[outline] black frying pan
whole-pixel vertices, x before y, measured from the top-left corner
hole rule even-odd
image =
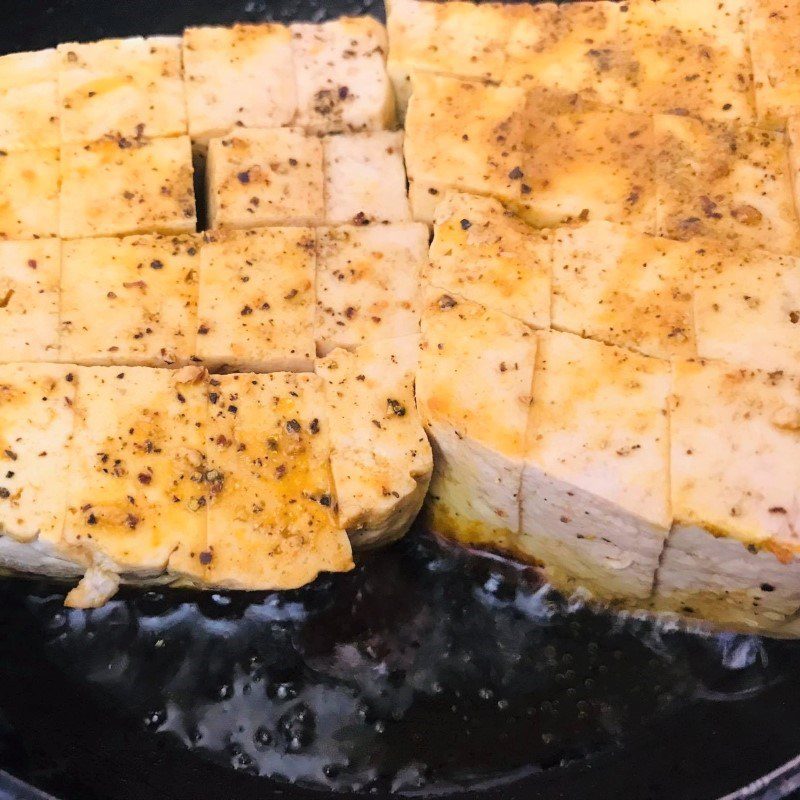
[[[0,777],[0,800],[42,798],[41,790],[61,800],[262,800],[320,797],[334,789],[342,796],[381,796],[393,791],[426,797],[450,792],[461,798],[532,800],[536,798],[710,800],[736,791],[735,798],[781,799],[800,784],[800,729],[800,645],[736,636],[713,637],[661,628],[642,620],[604,615],[563,601],[539,584],[534,574],[505,563],[459,552],[418,530],[392,548],[363,558],[353,573],[323,578],[302,590],[281,595],[127,591],[98,611],[65,611],[59,588],[21,581],[0,582]],[[380,12],[372,2],[161,0],[65,0],[55,5],[33,0],[7,8],[0,30],[0,52],[41,48],[62,41],[144,33],[177,33],[184,25],[267,19],[318,19],[341,13]]]

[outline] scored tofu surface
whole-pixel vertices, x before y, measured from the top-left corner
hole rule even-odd
[[[2,352],[0,356],[4,362],[34,361],[54,361],[58,359],[59,291],[61,272],[61,245],[55,238],[25,241],[0,241],[0,326],[3,332]]]
[[[59,231],[59,152],[56,148],[13,152],[0,152],[0,239],[27,239],[57,236]]]
[[[361,344],[419,333],[419,287],[427,256],[428,234],[427,227],[417,223],[363,226],[344,226],[319,229],[317,235],[316,311],[314,326],[317,353],[323,356],[338,346],[349,349]]]
[[[60,335],[60,360],[87,365],[132,365],[162,367],[188,364],[195,353],[197,322],[197,289],[200,243],[198,236],[140,235],[122,238],[81,239],[64,242],[61,278]]]
[[[329,418],[331,445],[331,464],[336,493],[339,524],[346,529],[354,546],[367,547],[385,544],[398,538],[407,530],[420,509],[429,484],[432,468],[431,449],[417,411],[414,393],[414,379],[419,353],[419,336],[415,335],[361,346],[352,353],[338,348],[317,362],[316,371],[323,379]]]
[[[90,43],[66,43],[58,46],[58,76],[62,141],[84,143],[110,136],[131,138],[173,136],[187,133],[186,104],[184,94],[180,37],[157,36],[148,38],[108,39]]]
[[[315,233],[311,228],[275,228],[205,234],[206,240],[202,246],[199,279],[197,357],[212,369],[266,371],[312,371],[314,356]]]
[[[453,193],[446,196],[436,209],[433,239],[430,250],[430,265],[424,277],[432,285],[505,313],[537,328],[548,328],[550,324],[551,286],[551,237],[527,226],[509,214],[496,199]]]
[[[61,199],[60,236],[65,239],[153,232],[158,233],[186,233],[194,231],[196,224],[191,146],[187,136],[149,140],[107,139],[88,144],[63,144],[61,150]]]

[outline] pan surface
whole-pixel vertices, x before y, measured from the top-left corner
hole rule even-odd
[[[284,594],[193,593],[172,591],[124,592],[101,610],[65,610],[59,587],[23,581],[0,581],[0,771],[0,798],[43,798],[42,790],[61,800],[235,800],[363,795],[403,794],[515,800],[543,798],[710,799],[733,793],[738,798],[784,798],[798,785],[800,742],[800,644],[729,635],[715,637],[665,628],[632,616],[609,616],[563,600],[541,585],[534,574],[504,562],[455,550],[418,529],[387,550],[365,556],[351,574],[323,577],[310,587]],[[269,19],[321,19],[343,13],[381,13],[373,2],[161,0],[65,0],[55,5],[33,1],[7,10],[0,32],[0,52],[42,48],[63,41],[179,31],[186,25]]]

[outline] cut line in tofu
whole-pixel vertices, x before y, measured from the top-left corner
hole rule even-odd
[[[3,333],[2,360],[6,362],[31,361],[58,361],[59,291],[61,268],[61,243],[54,239],[40,239],[27,241],[0,241],[0,327]]]
[[[405,534],[422,506],[433,469],[431,449],[416,408],[414,378],[419,355],[419,335],[361,346],[352,353],[338,348],[316,364],[317,372],[323,379],[329,418],[331,445],[331,464],[336,493],[339,524],[346,529],[354,547],[364,548],[387,544]]]
[[[56,148],[0,153],[0,239],[18,240],[57,236],[59,231],[59,152]]]
[[[197,357],[213,371],[312,371],[314,360],[315,234],[311,228],[277,228],[209,233],[202,247],[199,282]]]
[[[379,22],[368,16],[358,17],[340,17],[320,24],[296,23],[290,26],[296,74],[298,112],[295,124],[314,134],[321,134],[378,130],[392,127],[394,123],[394,100],[385,65],[387,46],[386,30]]]
[[[361,344],[419,333],[419,285],[427,258],[428,233],[427,226],[417,223],[361,226],[345,226],[318,229],[317,237],[316,312],[314,327],[317,355],[324,355],[337,347],[351,349]]]
[[[447,291],[453,292],[496,311],[503,312],[537,328],[550,327],[551,283],[551,237],[526,225],[514,217],[495,199],[451,192],[437,207],[433,238],[430,249],[430,264],[425,277],[429,283]]]
[[[670,526],[669,477],[669,429],[667,408],[670,380],[668,363],[562,332],[540,332],[521,484],[521,548],[540,564],[551,582],[565,590],[586,589],[599,598],[610,599],[649,598],[660,554]]]
[[[209,222],[211,228],[249,228],[273,225],[315,225],[324,223],[323,146],[318,138],[306,135],[297,128],[239,130],[225,138],[212,139],[209,144],[206,174],[208,193]]]
[[[171,234],[194,232],[196,224],[191,147],[188,137],[180,136],[175,138],[143,139],[108,139],[88,144],[63,144],[61,150],[61,205],[60,236],[65,239],[153,232]]]
[[[152,234],[121,238],[78,239],[64,242],[61,280],[60,343],[60,360],[87,365],[180,366],[190,363],[196,348],[198,278],[200,241],[196,235],[166,236]]]
[[[441,290],[427,288],[422,317],[422,342],[416,385],[418,408],[433,448],[434,470],[428,497],[428,515],[432,529],[465,544],[516,552],[519,529],[519,494],[536,351],[536,334],[517,320]]]
[[[107,137],[130,138],[175,136],[187,133],[186,105],[183,87],[181,37],[156,36],[148,38],[106,39],[90,43],[64,43],[57,47],[59,59],[58,71],[61,135],[62,142],[87,143]]]

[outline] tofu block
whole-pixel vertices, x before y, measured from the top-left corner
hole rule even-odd
[[[644,232],[654,232],[656,209],[653,124],[650,116],[617,111],[601,111],[541,117],[532,110],[526,135],[525,152],[519,182],[522,186],[520,213],[526,221],[538,227],[552,227],[568,223],[599,219],[627,223]]]
[[[788,118],[800,113],[800,54],[794,44],[800,30],[800,6],[790,0],[751,0],[749,4],[748,41],[752,65],[756,112],[759,126],[783,130]]]
[[[378,131],[359,134],[331,136],[324,139],[324,165],[325,222],[330,225],[349,224],[368,224],[374,222],[404,222],[412,219],[406,191],[406,177],[403,159],[403,133],[398,131]]]
[[[0,152],[0,239],[26,239],[57,236],[59,228],[59,152],[55,148],[4,153]]]
[[[183,33],[183,61],[189,133],[193,141],[207,146],[209,138],[222,136],[235,128],[277,128],[291,124],[297,109],[294,63],[289,29],[284,25],[269,23],[237,24],[231,27],[189,27]]]
[[[313,370],[314,355],[315,233],[309,228],[270,228],[207,234],[202,248],[199,285],[197,355],[210,369],[227,371],[244,370],[259,372]]]
[[[739,248],[763,248],[782,253],[800,253],[800,229],[795,210],[786,141],[784,135],[750,127],[706,122],[679,116],[657,115],[655,119],[657,149],[658,235],[686,240],[698,235],[715,239]]]
[[[339,524],[346,529],[354,547],[365,548],[386,544],[401,537],[406,533],[420,509],[429,485],[433,463],[431,449],[416,408],[414,380],[419,353],[419,335],[362,345],[353,352],[337,349],[316,364],[317,373],[323,378],[331,438],[331,464],[336,493]]]
[[[81,239],[64,242],[61,281],[60,360],[87,365],[176,366],[189,364],[196,347],[199,238],[195,235],[169,236],[149,234],[120,238]]]
[[[416,384],[418,408],[432,445],[435,465],[428,500],[428,516],[432,530],[466,544],[509,552],[518,551],[519,527],[519,492],[525,449],[525,439],[536,353],[536,334],[518,320],[434,288],[427,289],[422,319],[422,344]]]
[[[107,39],[90,43],[66,43],[58,46],[59,65],[58,69],[62,142],[87,143],[107,137],[137,139],[187,134],[187,119],[182,74],[181,41],[179,37],[160,36],[148,38]]]
[[[413,93],[406,116],[405,156],[409,182],[409,196],[414,219],[432,224],[436,206],[448,189],[483,195],[493,195],[506,202],[517,203],[522,200],[525,185],[521,168],[525,158],[524,149],[526,122],[524,90],[518,87],[497,87],[419,72],[413,79]]]
[[[64,537],[66,543],[87,550],[94,566],[140,579],[157,577],[166,571],[170,559],[202,551],[206,534],[205,500],[209,488],[203,466],[206,430],[206,389],[203,369],[196,367],[171,370],[116,366],[112,367],[77,367],[78,386]]]
[[[553,250],[552,325],[557,329],[633,350],[643,354],[665,359],[695,356],[697,351],[692,311],[693,270],[703,258],[695,252],[700,245],[669,240],[638,233],[627,226],[596,220],[580,227],[559,229],[555,232]]]
[[[240,130],[226,138],[212,139],[209,144],[206,176],[208,187],[208,209],[211,228],[249,228],[270,225],[314,225],[324,223],[323,146],[318,138],[307,136],[297,128]]]
[[[324,355],[337,347],[351,349],[357,345],[419,333],[419,287],[427,255],[428,233],[426,226],[416,223],[361,227],[346,226],[320,229],[318,233],[317,254],[315,336],[317,354]]]
[[[15,53],[0,57],[0,150],[9,151],[59,147],[60,140],[57,71],[57,56],[54,48],[40,51]]]
[[[721,248],[716,253],[708,252],[703,268],[696,272],[693,311],[696,330],[698,355],[704,358],[717,359],[743,367],[800,374],[800,260],[790,256],[782,256],[758,250],[730,252]]]
[[[61,269],[61,245],[56,239],[41,239],[28,241],[0,241],[0,326],[3,332],[2,361],[54,361],[58,359],[59,302],[59,284]]]
[[[672,504],[675,523],[659,568],[655,605],[658,610],[673,610],[684,616],[709,619],[726,628],[752,632],[761,630],[780,635],[800,635],[796,612],[800,601],[800,566],[797,536],[800,519],[800,377],[785,373],[743,369],[720,362],[677,362],[674,366],[671,424]]]
[[[446,196],[437,209],[426,280],[435,286],[509,315],[535,327],[546,328],[550,327],[551,239],[547,234],[530,228],[508,213],[496,199],[453,193]]]
[[[0,566],[16,571],[70,578],[83,572],[80,554],[63,545],[61,535],[66,509],[66,492],[70,473],[69,446],[73,430],[76,377],[75,368],[66,364],[0,364]]]
[[[196,224],[191,147],[188,137],[181,137],[147,140],[107,139],[85,145],[69,144],[62,145],[61,202],[60,235],[65,239],[153,232],[171,234],[194,232]]]
[[[238,374],[212,378],[209,397],[208,463],[209,499],[204,581],[237,589],[292,589],[308,583],[321,572],[345,572],[353,566],[347,534],[336,523],[330,465],[330,444],[321,379],[311,374],[272,373],[268,375]]]
[[[386,29],[372,17],[340,17],[320,24],[298,23],[291,25],[292,43],[296,73],[298,110],[295,124],[314,134],[367,131],[393,127],[394,121],[394,100],[385,64],[387,48]]]
[[[650,597],[658,560],[671,523],[669,492],[669,428],[666,408],[671,381],[667,362],[557,331],[540,333],[521,489],[522,547],[541,564],[549,580],[566,591],[580,587],[605,600]]]
[[[719,0],[712,6],[692,0],[631,0],[622,16],[622,44],[626,50],[628,83],[623,95],[623,108],[644,113],[678,113],[712,119],[752,121],[754,115],[752,78],[745,28],[749,0]]]

